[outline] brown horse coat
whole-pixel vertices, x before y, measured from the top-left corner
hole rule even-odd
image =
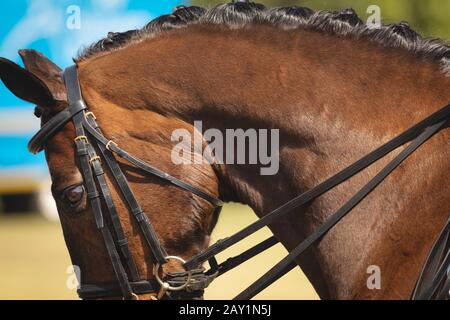
[[[201,23],[186,22],[184,28],[155,23],[149,27],[152,32],[132,36],[128,42],[101,50],[94,46],[78,62],[83,95],[105,134],[134,154],[168,172],[227,200],[248,204],[261,216],[325,179],[450,102],[450,79],[436,52],[425,53],[387,39],[384,46],[370,32],[358,38],[351,22],[341,26],[338,17],[309,15],[305,23],[288,28],[282,23],[257,23],[265,11],[253,7],[244,19],[236,4],[232,4],[235,21],[219,21],[218,12],[199,14]],[[357,299],[405,299],[409,297],[427,253],[450,211],[450,189],[448,181],[450,170],[449,130],[444,130],[425,145],[401,166],[303,258],[299,263],[322,298]],[[280,172],[268,178],[259,174],[259,166],[241,165],[204,165],[174,166],[170,160],[171,132],[178,128],[192,129],[193,120],[202,120],[206,128],[275,128],[280,130]],[[124,163],[128,179],[169,252],[187,258],[207,246],[210,232],[216,220],[209,205],[191,195],[144,176]],[[88,207],[80,206],[78,215],[65,208],[59,193],[69,186],[82,183],[75,161],[73,145],[73,127],[69,124],[45,149],[66,239],[73,261],[84,269],[86,281],[113,281],[113,274]],[[2,59],[0,75],[13,92],[25,99],[39,104],[44,111],[43,121],[64,105],[65,98],[58,68],[35,52],[25,51],[21,54],[30,73],[18,76],[19,71]],[[393,157],[389,156],[316,201],[271,226],[271,230],[289,250],[315,229]],[[152,260],[114,185],[110,182],[121,217],[143,274],[151,278]],[[366,285],[368,266],[380,266],[382,283],[381,290],[369,290]],[[318,20],[327,18],[334,29],[318,28]],[[31,82],[22,93],[18,80]],[[162,29],[153,33],[156,24]]]

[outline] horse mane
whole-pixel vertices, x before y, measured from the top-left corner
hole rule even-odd
[[[346,9],[342,11],[319,11],[315,12],[310,8],[296,6],[267,9],[264,5],[242,0],[235,0],[231,3],[221,4],[209,9],[193,6],[180,6],[175,8],[172,14],[160,16],[141,29],[118,33],[109,33],[107,37],[82,50],[74,62],[86,60],[102,53],[113,51],[158,35],[164,32],[180,28],[184,28],[192,24],[219,25],[234,29],[239,29],[251,25],[263,24],[275,26],[284,29],[293,29],[300,28],[342,37],[350,37],[375,42],[387,48],[399,48],[411,53],[420,58],[433,61],[441,64],[445,72],[450,73],[450,47],[448,43],[442,40],[434,38],[424,38],[412,29],[406,21],[398,24],[384,24],[377,28],[370,28],[361,20],[353,9]]]

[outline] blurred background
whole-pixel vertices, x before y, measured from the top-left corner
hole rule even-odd
[[[39,128],[39,120],[33,117],[33,107],[16,98],[0,83],[0,299],[77,299],[76,292],[66,285],[70,276],[67,272],[70,262],[59,225],[55,206],[50,193],[50,182],[43,155],[33,156],[28,153],[26,146],[29,139]],[[201,1],[163,0],[159,1],[131,0],[13,0],[0,2],[0,55],[21,64],[17,51],[22,48],[33,48],[44,53],[62,68],[69,66],[78,49],[104,37],[110,31],[122,31],[139,28],[155,17],[168,13],[177,5],[190,4],[211,7],[224,1]],[[258,1],[268,6],[283,6],[296,5],[307,6],[317,10],[354,8],[364,21],[368,16],[367,9],[371,4],[380,6],[383,22],[407,21],[424,36],[450,39],[450,0],[306,0],[302,1],[288,0],[268,1]],[[213,284],[206,295],[207,299],[224,299],[232,297],[266,271],[287,253],[281,246],[276,246],[234,272],[230,272]],[[294,270],[256,298],[263,299],[317,299],[315,292],[300,270]],[[226,237],[256,219],[248,207],[232,204],[225,207],[213,236],[213,240]],[[244,246],[239,245],[226,252],[227,256],[242,250],[268,236],[268,230],[263,230],[254,236]],[[72,18],[80,15],[80,26]]]

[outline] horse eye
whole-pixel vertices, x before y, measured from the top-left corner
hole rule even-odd
[[[84,187],[83,185],[79,185],[77,186],[71,187],[67,189],[63,192],[63,194],[65,198],[66,199],[73,204],[75,204],[81,201],[83,197],[84,193]]]

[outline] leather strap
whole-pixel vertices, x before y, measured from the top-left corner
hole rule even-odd
[[[308,237],[294,249],[283,259],[269,271],[236,297],[235,300],[246,300],[250,299],[291,270],[296,266],[295,260],[316,242],[320,239],[370,193],[394,170],[407,158],[424,143],[447,124],[448,120],[444,120],[428,128],[404,150],[397,156],[343,206],[334,214],[311,235]]]
[[[204,273],[204,269],[193,270],[192,280],[183,292],[176,292],[170,293],[170,298],[174,299],[197,298],[202,298],[204,291],[215,278],[215,275],[207,275]],[[85,284],[81,286],[77,292],[81,299],[96,299],[120,297],[123,295],[120,286],[115,283],[101,283],[99,284]],[[130,282],[130,286],[133,292],[138,295],[145,294],[154,294],[158,293],[160,286],[156,280],[143,280]],[[187,276],[186,272],[180,272],[176,273],[170,273],[165,280],[170,286],[178,287],[185,284]]]
[[[233,269],[263,252],[269,249],[280,242],[273,236],[245,251],[237,256],[229,258],[224,262],[218,265],[214,256],[208,261],[211,267],[210,273],[217,272],[217,276],[220,276]]]
[[[385,144],[315,187],[298,196],[285,204],[277,208],[260,219],[231,236],[227,238],[220,240],[201,253],[191,258],[186,262],[185,266],[188,270],[194,268],[207,260],[246,238],[264,227],[286,215],[294,209],[301,207],[342,183],[404,144],[418,136],[424,129],[441,121],[450,117],[450,104],[448,105]]]
[[[137,294],[158,292],[159,283],[147,281],[139,281],[139,274],[133,258],[108,186],[102,166],[101,157],[97,156],[95,149],[89,142],[89,137],[95,141],[112,174],[132,212],[157,262],[162,265],[166,263],[167,253],[161,245],[154,229],[146,214],[139,205],[116,159],[108,146],[109,142],[103,135],[94,118],[78,112],[71,112],[76,131],[78,137],[75,141],[80,164],[90,203],[96,219],[97,227],[101,230],[107,251],[119,284],[88,285],[83,284],[79,291],[80,297],[87,299],[106,297],[115,297],[120,295],[126,299],[133,299]],[[177,186],[194,193],[215,204],[222,205],[221,201],[161,171],[130,155],[112,143],[124,158],[138,163],[140,168],[149,173],[157,176]],[[64,75],[69,101],[69,111],[76,110],[76,106],[83,104],[76,66],[66,69]],[[203,293],[203,291],[216,276],[197,273],[188,285],[185,291],[194,298]],[[102,196],[108,210],[116,238],[116,243],[103,219],[100,195]],[[184,284],[187,278],[187,273],[168,273],[166,281],[177,286],[178,283]],[[116,249],[117,243],[128,266],[132,281],[130,282]],[[96,182],[100,188],[101,194],[97,191]],[[176,293],[172,295],[183,297],[183,294]],[[85,128],[89,134],[87,138]]]
[[[439,236],[433,246],[427,258],[424,266],[420,274],[415,288],[411,298],[413,300],[429,300],[434,297],[437,299],[450,299],[450,222],[450,218],[449,218]],[[444,285],[440,286],[441,282]],[[439,288],[441,289],[439,293]]]
[[[89,144],[87,140],[83,139],[76,139],[75,143],[77,149],[77,153],[84,181],[91,207],[93,212],[97,227],[101,232],[105,245],[108,254],[117,280],[119,284],[122,296],[126,299],[133,299],[133,292],[129,282],[127,274],[122,265],[112,236],[104,221],[100,199],[100,195],[96,186],[90,164]],[[76,72],[76,66],[69,68],[64,74],[64,79],[66,86],[69,105],[69,109],[74,105],[78,105],[81,98],[81,93]],[[85,137],[85,132],[83,126],[84,118],[84,113],[77,112],[73,117],[74,126],[78,137]]]
[[[55,116],[51,118],[48,122],[44,124],[37,134],[33,136],[28,144],[28,149],[31,153],[36,154],[42,151],[46,142],[55,134],[59,131],[78,113],[86,109],[86,105],[82,102],[78,101],[78,103],[70,106],[71,107],[60,112]]]
[[[106,298],[123,297],[121,287],[114,283],[106,283],[104,284],[87,284],[82,286],[77,292],[80,298],[89,300]],[[138,295],[144,294],[148,294],[157,293],[159,289],[159,284],[153,281],[138,281],[136,282],[131,282],[130,285],[132,292]]]
[[[102,135],[97,132],[88,122],[85,122],[85,128],[97,141],[101,143],[106,147],[109,144],[109,149],[110,150],[140,169],[144,171],[149,174],[153,175],[162,179],[178,187],[196,195],[212,204],[217,207],[223,206],[223,202],[219,199],[212,196],[195,187],[180,180],[152,166],[140,159],[130,154],[115,144],[110,144],[111,141],[107,139]]]
[[[128,242],[125,234],[110,191],[105,178],[105,174],[102,168],[101,162],[97,156],[93,148],[89,143],[88,147],[89,159],[98,159],[91,162],[92,169],[99,185],[102,197],[106,205],[115,235],[115,240],[124,260],[126,261],[130,275],[131,281],[136,282],[140,280],[139,272],[131,253]]]
[[[105,146],[97,141],[97,144],[119,188],[122,194],[129,206],[131,211],[143,234],[157,262],[161,264],[165,264],[167,254],[157,238],[156,233],[147,216],[143,209],[139,205],[117,161],[112,153],[107,150]],[[92,123],[97,132],[100,132],[94,118],[89,117],[87,121]]]

